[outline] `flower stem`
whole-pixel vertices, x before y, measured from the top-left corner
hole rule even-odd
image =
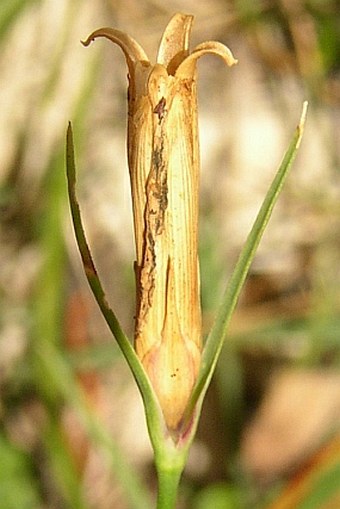
[[[184,465],[180,464],[175,466],[171,465],[170,467],[165,465],[164,466],[158,465],[157,467],[158,479],[158,488],[157,505],[157,509],[174,509],[176,503],[179,483],[182,472]]]

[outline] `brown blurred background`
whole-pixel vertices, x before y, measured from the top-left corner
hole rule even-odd
[[[84,278],[72,230],[65,183],[64,145],[67,122],[72,119],[75,136],[80,198],[87,233],[109,300],[131,338],[133,329],[134,299],[132,219],[125,145],[127,68],[120,50],[102,39],[86,49],[79,42],[95,29],[105,25],[121,29],[137,39],[153,62],[163,29],[176,11],[195,15],[191,46],[212,38],[228,45],[240,63],[229,70],[217,59],[208,57],[199,62],[199,109],[202,165],[200,243],[203,311],[206,332],[210,327],[229,274],[300,116],[303,100],[309,100],[308,120],[301,149],[253,264],[204,408],[202,420],[183,481],[179,508],[227,508],[298,508],[312,477],[331,464],[339,465],[340,360],[340,181],[339,177],[340,41],[339,5],[335,0],[212,0],[196,1],[123,0],[0,0],[0,395],[0,504],[2,509],[117,508],[134,507],[125,494],[131,478],[140,478],[153,497],[155,480],[141,401],[132,378],[97,309]],[[340,492],[334,489],[326,501],[312,507],[340,508]],[[108,447],[105,432],[111,440]]]

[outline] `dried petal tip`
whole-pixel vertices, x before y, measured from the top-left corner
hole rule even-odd
[[[99,37],[103,37],[108,39],[112,42],[118,45],[123,51],[128,63],[129,67],[130,67],[132,63],[135,63],[139,61],[148,61],[147,56],[142,47],[131,37],[124,32],[108,27],[103,27],[92,32],[85,41],[80,42],[85,46],[89,46],[95,39]]]
[[[82,45],[86,47],[90,45],[94,40],[94,39],[91,35],[84,41],[82,40],[80,41]]]

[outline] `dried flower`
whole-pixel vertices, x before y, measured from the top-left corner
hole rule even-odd
[[[138,355],[147,372],[159,400],[169,430],[176,430],[179,426],[199,370],[202,344],[201,329],[200,288],[197,248],[198,240],[199,150],[197,115],[196,67],[198,58],[209,53],[220,56],[230,66],[236,62],[228,48],[217,42],[204,42],[189,53],[189,38],[193,17],[177,13],[169,23],[160,42],[156,64],[152,66],[141,46],[124,32],[108,28],[102,28],[92,33],[84,43],[87,47],[96,37],[105,37],[120,46],[124,53],[129,71],[128,106],[128,157],[131,185],[137,262],[135,266],[137,295],[137,306],[135,332],[135,347]]]

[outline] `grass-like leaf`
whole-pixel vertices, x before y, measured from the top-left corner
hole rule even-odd
[[[269,189],[237,262],[236,266],[232,274],[221,303],[216,319],[205,344],[199,376],[190,401],[187,411],[188,419],[198,401],[201,406],[205,393],[209,385],[211,379],[223,345],[226,338],[228,326],[239,297],[241,290],[257,249],[273,210],[294,159],[302,138],[307,109],[307,102],[305,102],[299,123],[293,137],[275,177]],[[199,410],[195,414],[199,414]]]
[[[129,340],[125,334],[115,314],[108,304],[104,291],[96,270],[86,238],[84,229],[82,223],[79,204],[77,200],[75,191],[76,181],[76,173],[74,153],[73,136],[71,124],[69,124],[67,132],[67,145],[66,158],[68,190],[71,211],[75,234],[85,271],[86,276],[94,296],[107,323],[119,346],[132,372],[141,393],[144,403],[147,422],[152,443],[155,448],[160,444],[164,435],[164,422],[162,413],[159,406],[157,398],[150,383],[147,375]]]

